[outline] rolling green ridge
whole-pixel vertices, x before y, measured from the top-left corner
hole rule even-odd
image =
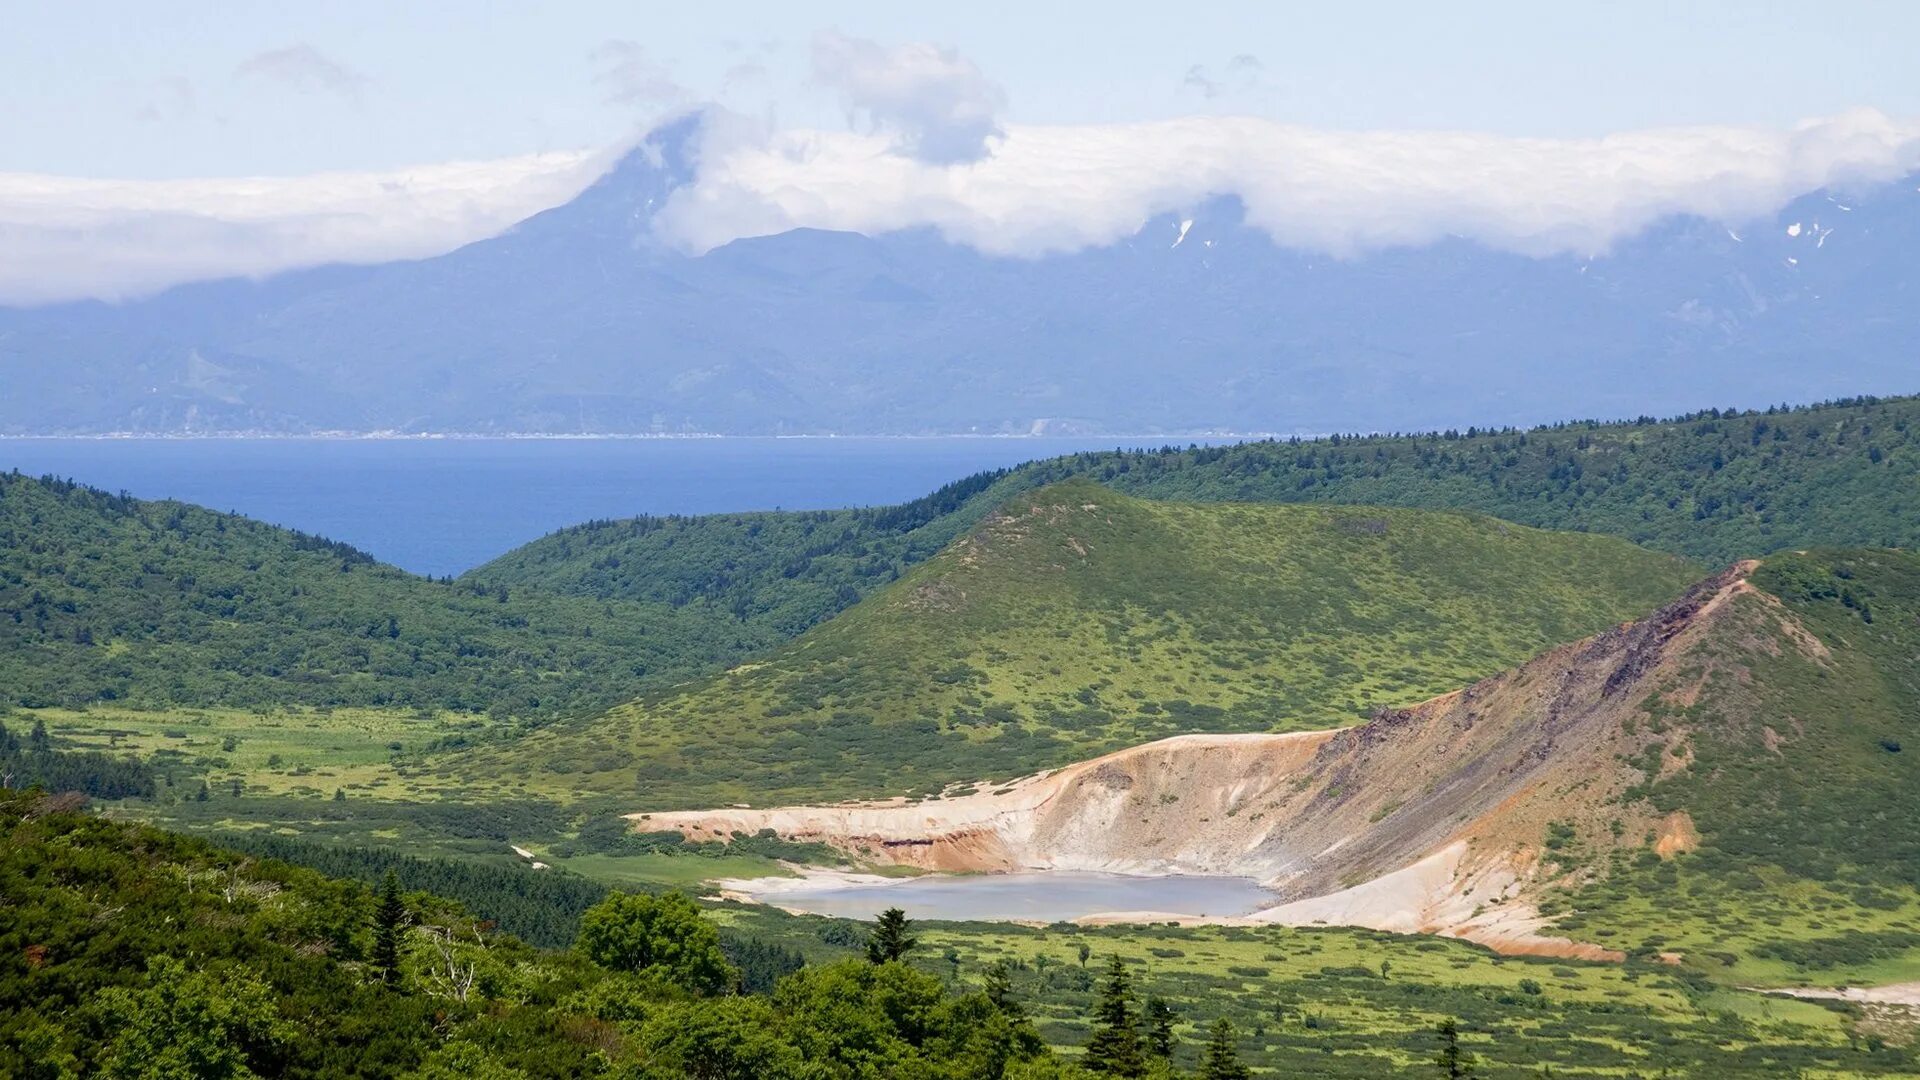
[[[409,575],[342,544],[179,503],[142,501],[57,481],[0,474],[0,703],[31,707],[103,703],[148,708],[191,706],[372,706],[541,718],[621,700],[651,678],[681,677],[771,643],[772,638],[722,612],[693,607],[555,596],[517,587],[441,583]]]
[[[889,588],[768,656],[677,690],[444,761],[443,778],[534,796],[586,793],[616,796],[633,809],[935,791],[952,781],[1007,777],[1182,732],[1299,730],[1356,722],[1376,707],[1404,704],[1456,688],[1553,645],[1647,612],[1699,575],[1697,565],[1606,537],[1537,531],[1479,516],[1400,509],[1161,503],[1132,498],[1080,478],[1017,496],[966,536]]]
[[[833,615],[938,551],[1010,495],[1065,478],[1083,475],[1133,495],[1173,500],[1360,504],[1474,511],[1541,528],[1605,533],[1714,565],[1800,546],[1920,545],[1920,398],[1904,397],[1735,413],[1716,410],[1663,421],[1579,422],[1534,429],[1258,442],[1226,447],[1079,454],[972,477],[912,503],[893,508],[594,522],[557,532],[478,568],[461,579],[481,585],[525,585],[585,596],[715,605],[786,637]]]

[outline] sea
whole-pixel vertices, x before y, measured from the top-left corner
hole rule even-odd
[[[59,438],[0,439],[0,469],[61,477],[147,499],[169,498],[240,514],[349,543],[391,564],[422,575],[457,575],[544,534],[588,520],[654,515],[878,506],[907,501],[976,472],[1074,452],[1211,440],[1036,437],[596,438]]]

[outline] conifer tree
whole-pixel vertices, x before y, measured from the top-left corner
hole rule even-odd
[[[1250,1080],[1250,1071],[1239,1059],[1236,1048],[1233,1027],[1227,1019],[1221,1018],[1214,1023],[1210,1030],[1210,1038],[1203,1056],[1199,1080]]]
[[[399,977],[399,953],[406,915],[405,905],[401,897],[396,874],[390,869],[384,878],[374,920],[374,932],[373,963],[389,986],[397,984]]]
[[[1461,1050],[1458,1037],[1458,1027],[1455,1020],[1449,1018],[1437,1028],[1441,1038],[1441,1049],[1435,1060],[1442,1074],[1452,1080],[1458,1080],[1474,1076],[1472,1056]]]
[[[1025,1017],[1025,1009],[1014,996],[1012,984],[1012,965],[1003,959],[988,966],[984,978],[984,994],[1001,1014],[1017,1020]]]
[[[917,939],[908,933],[911,924],[901,908],[889,908],[879,915],[867,945],[867,959],[875,964],[902,960],[906,953],[918,944]]]
[[[1143,1077],[1146,1073],[1146,1065],[1134,1003],[1130,975],[1123,960],[1117,955],[1111,958],[1095,1011],[1095,1031],[1086,1048],[1081,1064],[1093,1072],[1120,1077]]]
[[[1149,1052],[1160,1059],[1170,1060],[1173,1055],[1175,1039],[1173,1028],[1175,1013],[1165,1000],[1157,996],[1149,996],[1145,1011],[1146,1043]]]

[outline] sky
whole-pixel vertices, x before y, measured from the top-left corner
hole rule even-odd
[[[1601,245],[1639,216],[1527,224],[1545,199],[1626,199],[1622,191],[1529,186],[1541,160],[1574,162],[1586,177],[1658,171],[1656,189],[1716,184],[1718,172],[1766,173],[1740,190],[1683,200],[1750,213],[1789,186],[1851,170],[1892,175],[1914,164],[1912,118],[1920,118],[1920,3],[1692,0],[1688,3],[964,3],[366,3],[0,2],[0,301],[130,293],[213,272],[259,273],[315,261],[420,255],[499,230],[530,211],[563,200],[660,118],[709,102],[725,109],[729,142],[704,155],[717,177],[671,224],[690,248],[799,223],[868,229],[932,223],[971,243],[1009,234],[1022,254],[1112,239],[1135,216],[1209,191],[1282,177],[1270,195],[1283,201],[1307,172],[1324,188],[1415,164],[1451,170],[1443,187],[1463,191],[1486,175],[1523,178],[1519,202],[1427,216],[1432,227],[1518,231]],[[1086,207],[1064,231],[996,233],[996,223],[1050,215],[1060,198]],[[1151,169],[1151,182],[1118,193],[1081,182],[1094,173]],[[53,266],[42,297],[21,292],[27,260]],[[1389,218],[1435,202],[1400,194]],[[1794,142],[1809,120],[1840,122]],[[1674,169],[1647,160],[1669,153],[1688,160]],[[1665,143],[1646,132],[1693,130]]]

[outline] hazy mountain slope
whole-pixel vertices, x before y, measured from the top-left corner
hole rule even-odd
[[[1657,423],[1573,424],[1525,432],[1255,443],[1221,448],[1074,455],[957,482],[921,500],[895,508],[593,522],[558,532],[502,556],[462,578],[481,585],[525,585],[588,596],[684,603],[702,598],[789,636],[833,614],[937,551],[1011,494],[1057,479],[1087,475],[1120,490],[1162,499],[1376,504],[1475,511],[1538,527],[1607,533],[1718,565],[1791,547],[1862,544],[1920,546],[1920,398],[1900,398],[1734,416],[1703,414]]]
[[[1152,503],[1076,480],[1017,496],[959,541],[891,587],[766,657],[687,688],[444,764],[449,776],[494,781],[534,774],[531,788],[617,794],[646,806],[936,790],[950,781],[1014,775],[1148,738],[1185,731],[1298,730],[1350,722],[1380,704],[1414,701],[1521,659],[1550,642],[1574,637],[1649,609],[1698,572],[1691,564],[1607,538],[1538,532],[1486,518],[1402,510]]]
[[[1852,193],[1808,192],[1767,221],[1731,224],[1672,218],[1596,257],[1525,258],[1458,240],[1337,259],[1276,245],[1229,197],[1151,222],[1117,245],[1029,259],[987,257],[921,230],[872,237],[804,230],[737,241],[696,257],[663,248],[651,238],[651,214],[694,175],[695,118],[664,129],[571,203],[540,214],[502,235],[432,259],[191,286],[132,303],[0,310],[0,433],[123,430],[1014,433],[1040,429],[1115,432],[1395,430],[1475,423],[1530,423],[1578,412],[1611,414],[1910,390],[1918,329],[1911,256],[1920,240],[1920,198],[1911,179]]]
[[[768,637],[709,608],[558,597],[519,587],[482,589],[416,578],[341,544],[188,505],[136,500],[66,483],[0,473],[0,703],[20,705],[371,705],[481,711],[512,717],[544,717],[619,700],[654,678],[691,674],[771,643]]]

